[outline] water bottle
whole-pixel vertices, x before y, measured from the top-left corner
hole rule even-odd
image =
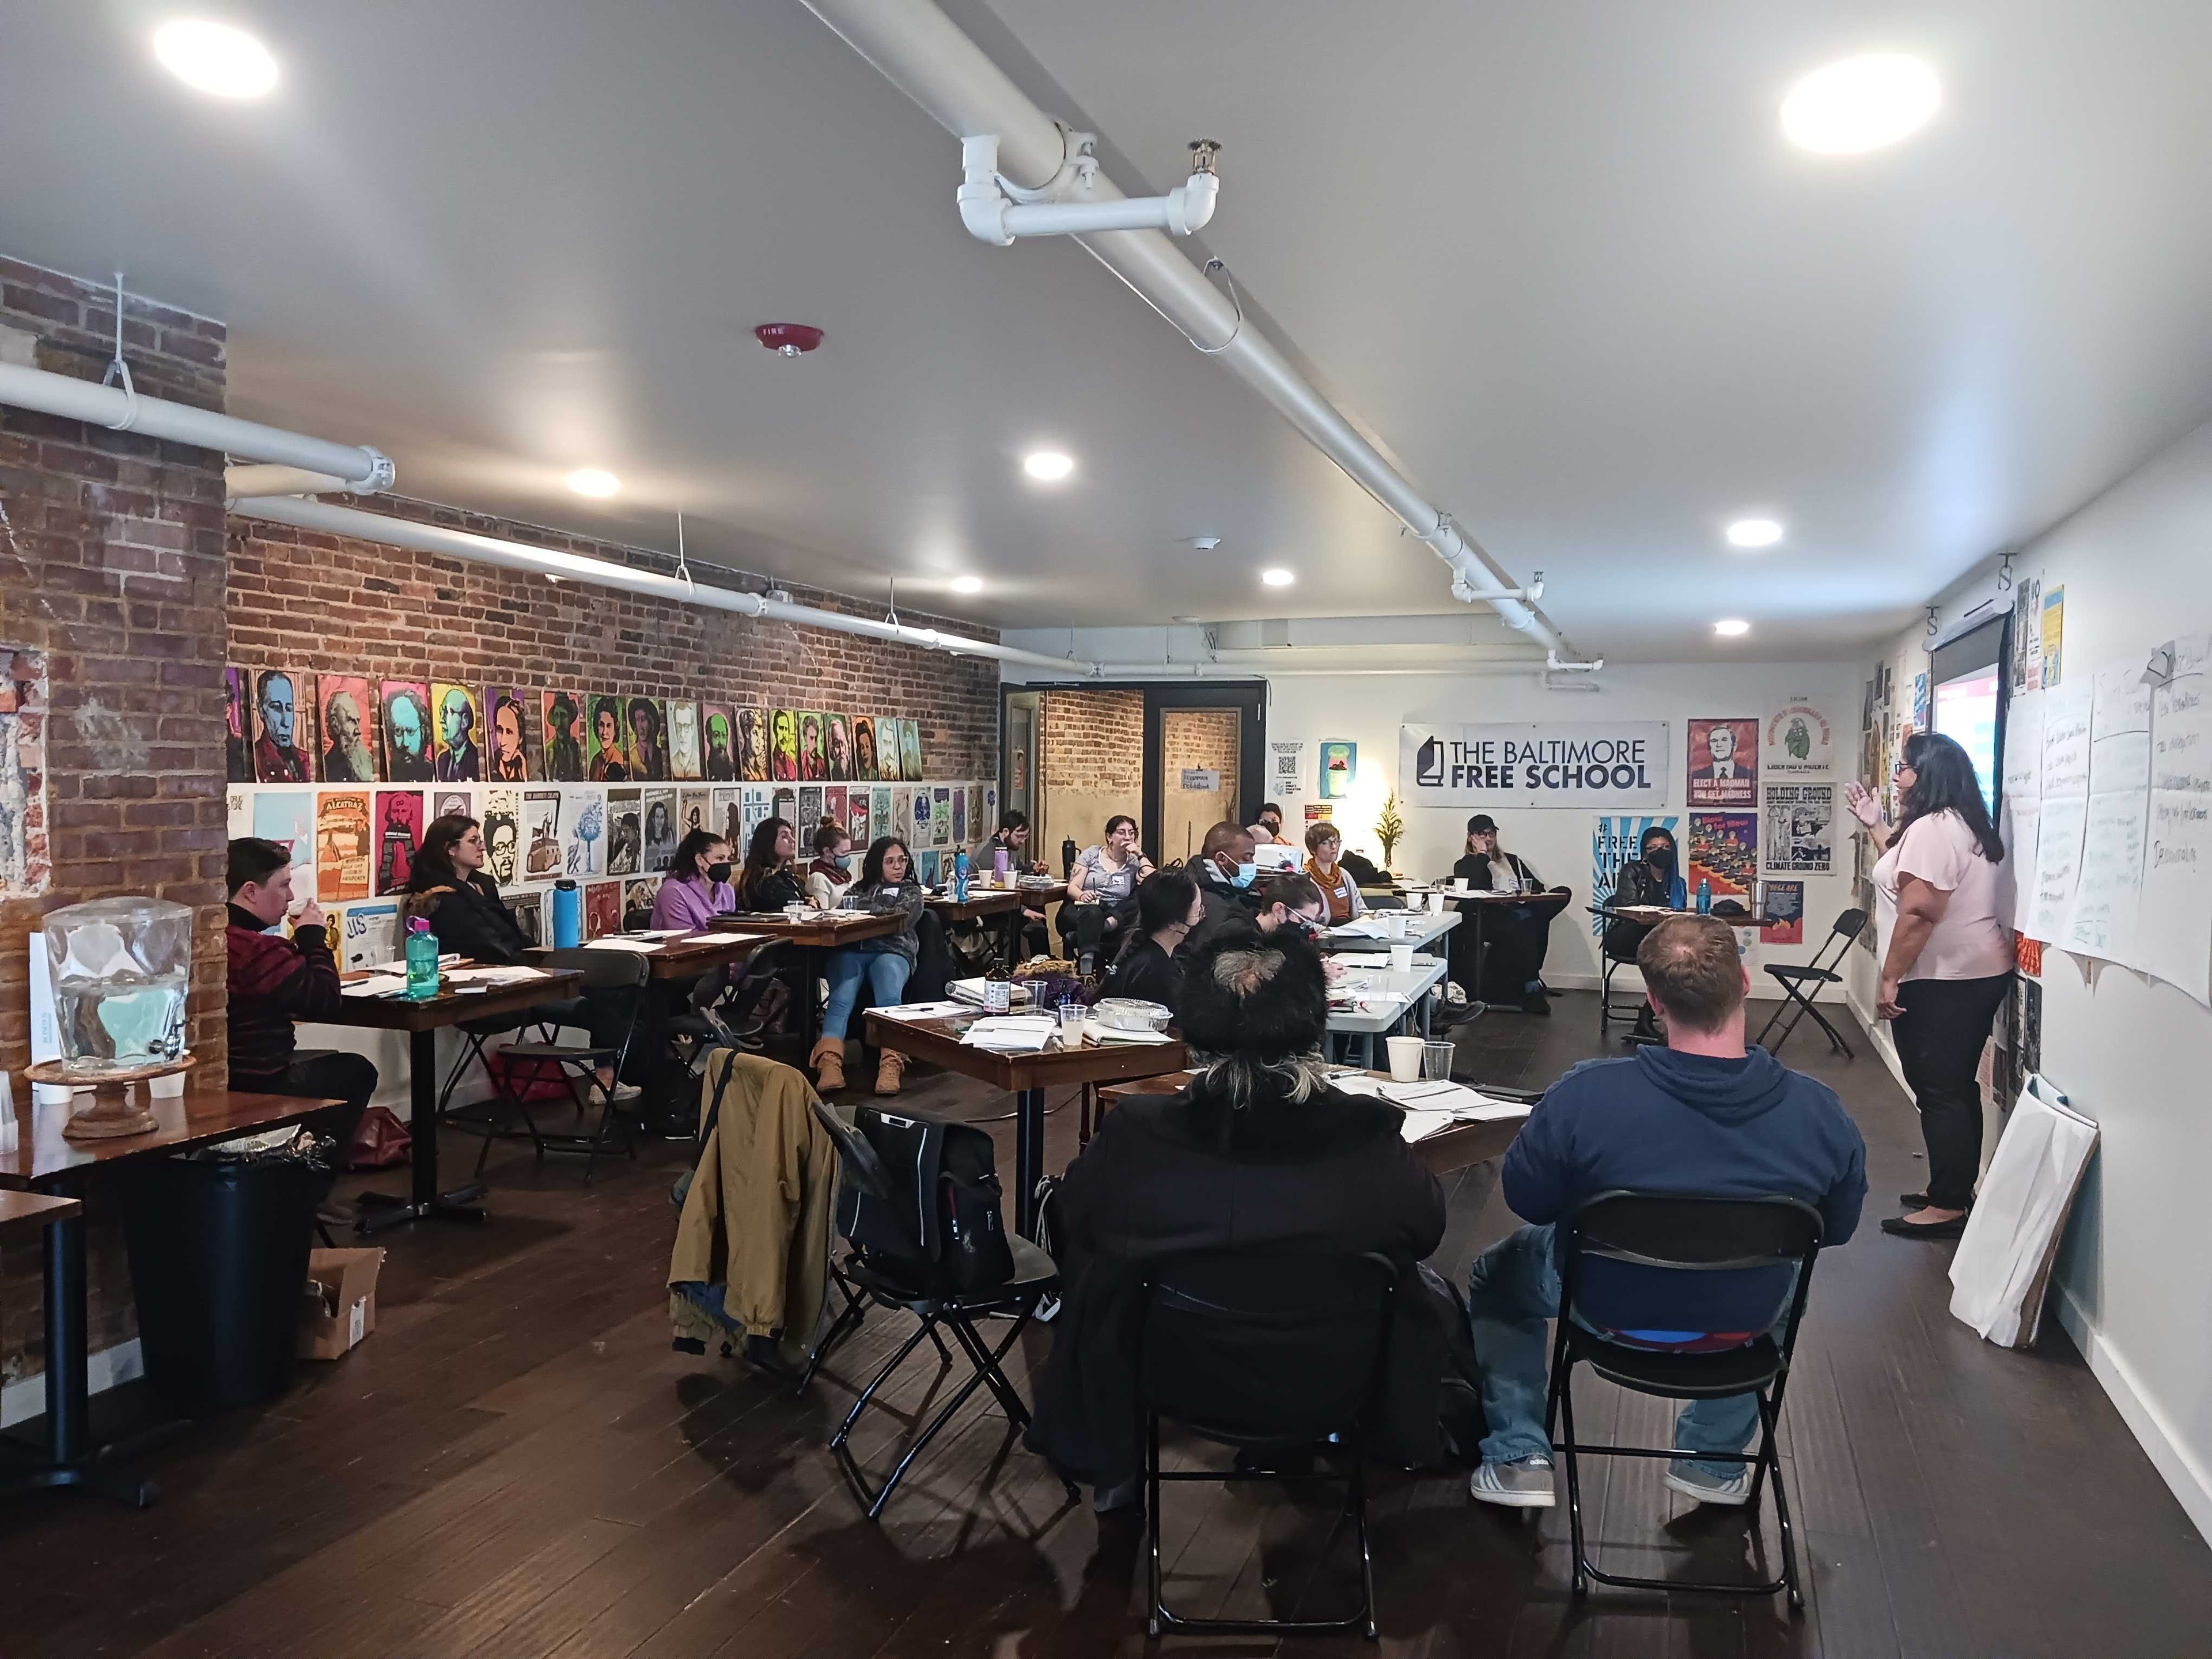
[[[1696,891],[1696,912],[1701,915],[1710,915],[1711,908],[1711,890],[1710,879],[1701,878]]]
[[[969,898],[970,862],[967,851],[963,848],[956,852],[954,862],[954,896],[956,903],[965,904]]]
[[[581,942],[581,904],[580,886],[573,878],[562,878],[554,884],[551,907],[553,945],[559,949],[578,948]]]
[[[407,982],[405,994],[407,1000],[425,1000],[436,997],[440,988],[439,943],[426,918],[416,917],[410,921],[404,951]]]

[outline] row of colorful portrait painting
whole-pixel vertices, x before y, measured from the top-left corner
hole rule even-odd
[[[325,672],[230,667],[225,670],[228,779],[234,783],[554,781],[920,782],[925,775],[921,723],[906,717],[783,709],[617,694],[392,680]]]
[[[710,827],[742,854],[756,827],[775,816],[794,825],[804,864],[814,829],[830,820],[846,829],[857,849],[887,834],[906,842],[930,881],[933,867],[985,836],[996,818],[996,784],[963,782],[892,786],[822,785],[689,787],[586,784],[537,787],[231,787],[228,793],[229,834],[276,840],[292,848],[296,890],[327,906],[397,894],[407,887],[425,826],[437,817],[455,812],[479,821],[486,847],[488,872],[503,889],[558,879],[657,876],[668,870],[678,843],[690,830]]]

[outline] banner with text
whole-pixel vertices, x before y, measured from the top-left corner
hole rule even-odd
[[[1442,726],[1401,725],[1399,792],[1407,805],[1423,806],[1490,806],[1587,809],[1664,805],[1667,799],[1668,728],[1665,722],[1543,722]]]

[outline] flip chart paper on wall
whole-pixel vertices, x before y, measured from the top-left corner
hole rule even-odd
[[[2027,933],[2045,942],[2063,941],[2079,878],[2082,837],[2087,817],[2093,681],[2081,676],[2072,684],[2044,694],[2043,791],[2033,883],[2033,901]]]
[[[2021,932],[2032,933],[2040,810],[2044,724],[2043,692],[2024,691],[2013,697],[2007,714],[2003,757],[2001,831],[2014,877],[2014,906],[2012,925]]]
[[[2206,699],[2208,659],[2212,659],[2212,635],[2195,635],[2174,640],[2172,679],[2152,692],[2149,812],[2135,967],[2175,987],[2201,1004],[2212,1006],[2212,707]]]
[[[2120,663],[2100,666],[2092,678],[2090,787],[2082,859],[2074,904],[2061,948],[2134,966],[2139,900],[2148,813],[2151,688],[2142,680],[2140,664]]]

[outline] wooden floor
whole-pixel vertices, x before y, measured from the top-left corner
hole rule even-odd
[[[805,1399],[783,1397],[730,1361],[672,1352],[661,1291],[681,1148],[656,1146],[584,1191],[576,1164],[496,1154],[490,1225],[429,1224],[391,1239],[377,1334],[344,1361],[310,1368],[279,1406],[207,1424],[147,1460],[167,1495],[143,1513],[63,1493],[12,1501],[0,1517],[0,1651],[11,1659],[112,1655],[304,1659],[482,1655],[489,1659],[1001,1654],[1105,1656],[1143,1650],[1140,1529],[1096,1519],[975,1407],[932,1453],[878,1527],[866,1522],[823,1448],[866,1365],[896,1334],[881,1316]],[[1992,1349],[1947,1316],[1946,1249],[1882,1237],[1874,1201],[1860,1236],[1823,1258],[1784,1422],[1785,1455],[1807,1553],[1808,1610],[1792,1621],[1778,1603],[1601,1591],[1585,1606],[1568,1597],[1565,1509],[1534,1524],[1469,1503],[1461,1478],[1378,1478],[1373,1505],[1383,1650],[1405,1655],[1811,1655],[2156,1659],[2212,1653],[2212,1557],[2062,1334],[2027,1356]],[[1351,1586],[1324,1489],[1269,1495],[1197,1485],[1169,1494],[1170,1595],[1188,1610],[1328,1613]],[[1601,1560],[1656,1577],[1708,1575],[1748,1563],[1746,1521],[1673,1499],[1651,1466],[1591,1467]],[[1591,998],[1566,994],[1550,1021],[1498,1013],[1462,1031],[1460,1070],[1474,1079],[1538,1085],[1595,1048]],[[1875,1059],[1830,1062],[1808,1027],[1788,1056],[1838,1086],[1867,1133],[1875,1200],[1922,1182],[1911,1109]],[[1457,1278],[1475,1250],[1514,1224],[1481,1169],[1459,1178],[1438,1267]],[[1664,1408],[1596,1384],[1577,1400],[1591,1435],[1664,1436]],[[1004,1108],[962,1079],[926,1078],[912,1101],[981,1118]],[[911,1412],[934,1376],[918,1361],[893,1402]],[[864,1462],[884,1468],[887,1421],[856,1438]],[[1073,1109],[1053,1117],[1055,1162],[1073,1150]],[[1038,1330],[1009,1366],[1024,1378],[1050,1340]],[[1370,1652],[1364,1643],[1306,1640],[1296,1652]],[[1253,1654],[1268,1642],[1164,1643]]]

